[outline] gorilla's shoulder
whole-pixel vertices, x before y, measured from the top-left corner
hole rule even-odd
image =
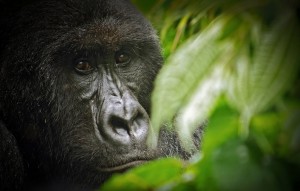
[[[24,172],[23,167],[23,162],[17,144],[15,137],[9,132],[4,123],[3,123],[0,118],[0,173],[0,190],[6,190],[17,189],[21,184],[23,180],[23,176]]]

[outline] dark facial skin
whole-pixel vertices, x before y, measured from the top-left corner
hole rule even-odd
[[[161,129],[157,148],[150,148],[146,143],[150,128],[150,98],[154,80],[162,64],[162,59],[158,39],[152,27],[127,0],[60,0],[47,0],[35,2],[33,0],[17,6],[8,2],[2,2],[1,36],[0,89],[0,125],[1,129],[0,172],[0,189],[48,189],[87,189],[99,187],[112,173],[121,172],[154,159],[167,156],[175,156],[186,159],[192,154],[182,150],[175,132]],[[198,140],[201,133],[200,130],[195,136],[195,145],[199,144]]]

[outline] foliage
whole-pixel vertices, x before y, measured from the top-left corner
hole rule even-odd
[[[300,169],[300,83],[299,70],[300,55],[298,49],[300,45],[299,8],[299,4],[295,1],[286,2],[271,0],[244,1],[232,0],[194,0],[188,1],[172,0],[149,0],[146,4],[142,1],[132,0],[136,5],[145,13],[158,29],[163,47],[166,63],[157,79],[152,99],[152,124],[156,134],[163,123],[171,123],[176,116],[176,123],[170,127],[175,128],[179,135],[183,146],[188,150],[190,146],[192,131],[207,119],[209,120],[205,133],[201,152],[188,162],[183,162],[176,159],[163,159],[132,170],[124,175],[115,175],[101,190],[296,190]]]

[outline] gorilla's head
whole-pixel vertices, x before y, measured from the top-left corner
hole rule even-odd
[[[114,172],[121,172],[129,168],[163,156],[179,156],[183,158],[188,158],[190,154],[182,151],[175,133],[163,129],[160,134],[158,147],[154,149],[148,147],[146,141],[151,127],[149,122],[150,98],[154,80],[162,64],[159,42],[155,32],[147,20],[126,0],[43,0],[38,2],[32,1],[25,5],[12,7],[12,13],[4,18],[1,25],[6,27],[1,34],[1,39],[4,43],[1,47],[1,73],[0,78],[1,96],[1,119],[4,125],[16,140],[17,148],[24,166],[24,183],[48,182],[59,181],[91,187],[97,186]]]

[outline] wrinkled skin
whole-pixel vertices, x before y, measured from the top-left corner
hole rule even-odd
[[[0,190],[19,190],[35,189],[39,190],[91,189],[99,187],[112,173],[121,172],[135,166],[160,157],[173,156],[187,159],[192,155],[181,149],[176,133],[161,129],[157,148],[151,148],[145,143],[149,134],[150,98],[154,80],[162,64],[159,41],[152,27],[127,0],[48,0],[36,1],[32,0],[27,3],[1,1],[1,33],[0,92]],[[195,143],[198,147],[200,131],[195,134]]]

